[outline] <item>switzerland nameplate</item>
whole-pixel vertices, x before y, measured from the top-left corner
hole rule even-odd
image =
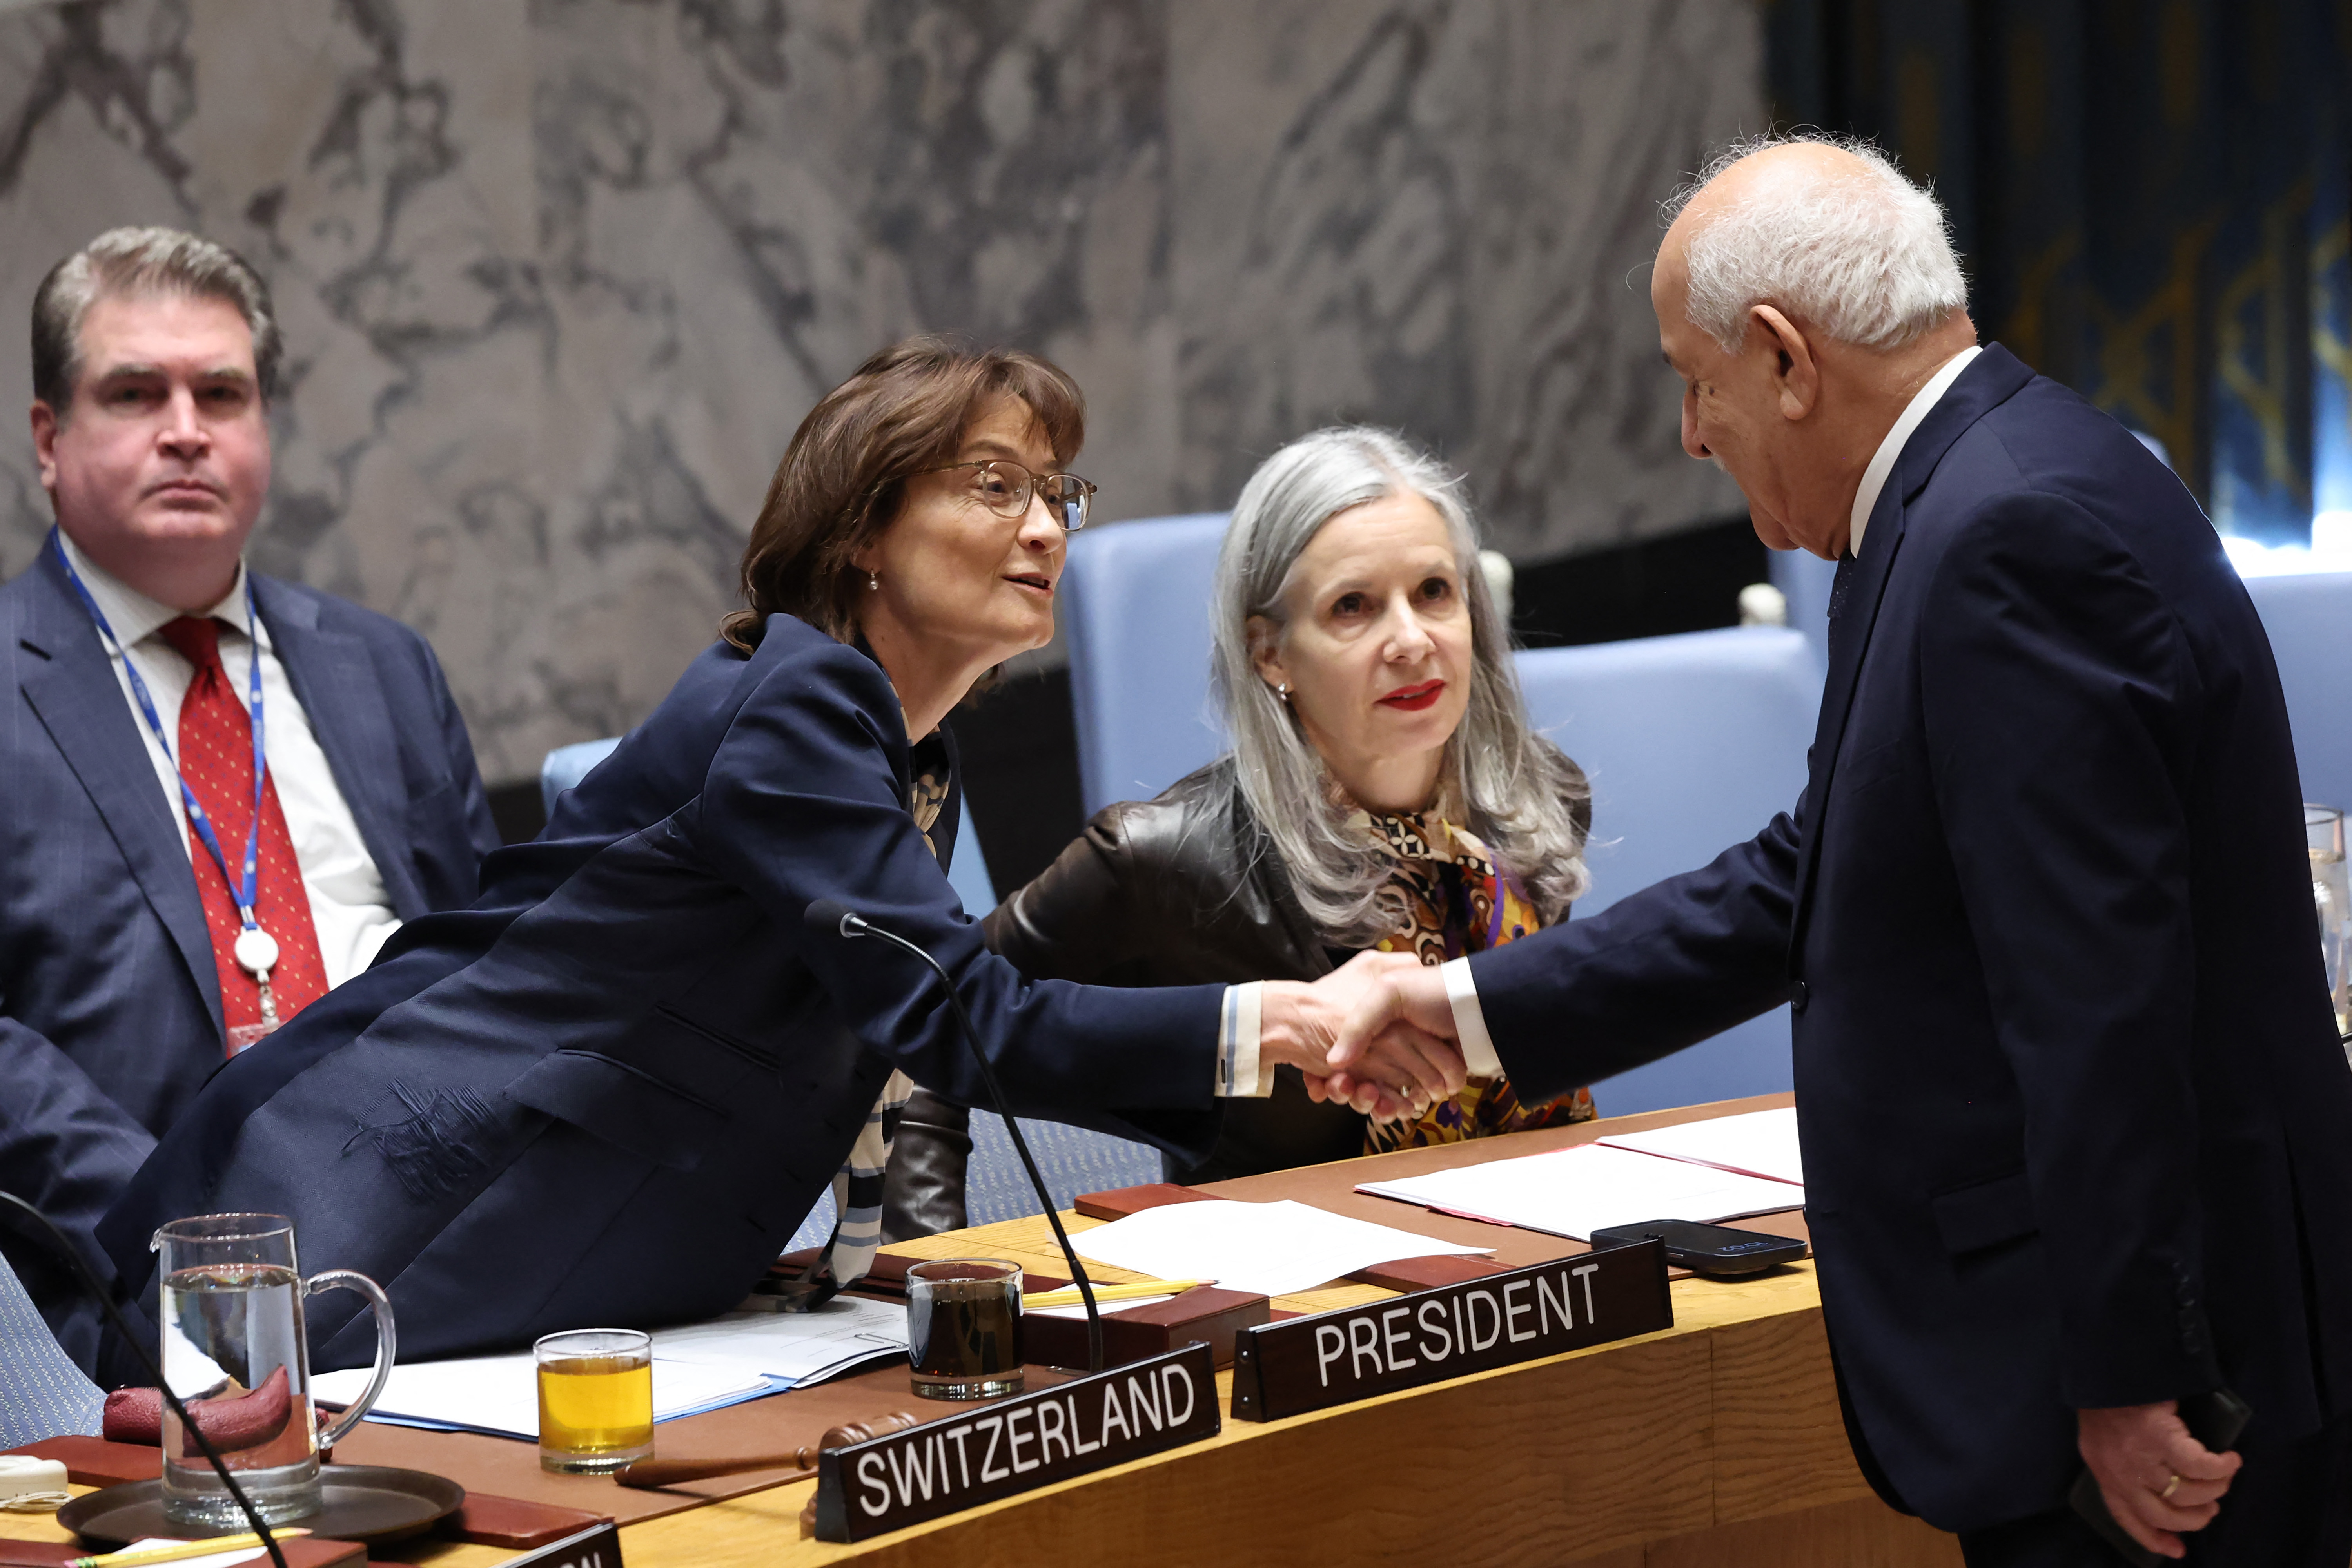
[[[1671,1327],[1674,1319],[1663,1243],[1653,1241],[1572,1257],[1352,1308],[1242,1330],[1236,1335],[1232,1416],[1263,1422]]]
[[[815,1536],[826,1542],[853,1542],[1215,1435],[1221,1429],[1212,1355],[1208,1344],[1195,1342],[1171,1352],[1040,1391],[971,1407],[934,1422],[820,1454]]]

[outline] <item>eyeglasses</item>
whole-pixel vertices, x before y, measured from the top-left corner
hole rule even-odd
[[[1065,473],[1037,475],[1020,463],[1001,459],[964,462],[920,472],[936,473],[968,468],[976,470],[974,487],[983,505],[1001,517],[1018,518],[1027,512],[1034,496],[1042,496],[1066,532],[1076,532],[1086,525],[1090,500],[1098,486],[1076,476]]]

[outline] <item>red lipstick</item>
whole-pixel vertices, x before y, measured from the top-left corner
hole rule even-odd
[[[1434,704],[1443,692],[1445,683],[1441,679],[1433,679],[1426,682],[1398,688],[1378,700],[1381,705],[1410,712],[1423,711]]]

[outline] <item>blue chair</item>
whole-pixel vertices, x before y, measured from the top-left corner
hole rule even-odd
[[[1122,523],[1084,532],[1071,538],[1063,585],[1083,807],[1088,815],[1117,800],[1150,799],[1228,748],[1223,729],[1211,710],[1209,684],[1211,591],[1215,562],[1230,514],[1211,513]]]
[[[1836,564],[1801,549],[1771,552],[1769,567],[1770,581],[1781,590],[1787,601],[1787,627],[1804,634],[1824,673],[1827,666],[1827,611]]]
[[[2352,572],[2248,578],[2245,583],[2268,634],[2285,693],[2304,799],[2352,811]]]
[[[1823,674],[1807,638],[1797,631],[1757,626],[1519,653],[1518,672],[1533,722],[1587,771],[1593,793],[1593,840],[1586,853],[1593,886],[1572,913],[1585,917],[1661,879],[1706,864],[1723,850],[1758,833],[1777,812],[1791,810],[1802,790]],[[1616,1115],[1791,1088],[1789,1010],[1782,1007],[1693,1047],[1592,1086],[1601,1115]]]
[[[560,795],[579,784],[594,767],[617,748],[622,737],[611,737],[567,745],[552,749],[544,757],[539,779],[544,812],[551,817]]]
[[[1161,1155],[1151,1146],[1076,1126],[1024,1117],[1020,1124],[1057,1210],[1068,1210],[1078,1194],[1137,1186],[1164,1180]],[[1001,1117],[976,1109],[971,1117],[973,1148],[967,1172],[967,1215],[970,1225],[983,1225],[1042,1213]]]
[[[0,1450],[65,1435],[97,1435],[100,1429],[103,1393],[67,1357],[5,1257],[0,1257]]]

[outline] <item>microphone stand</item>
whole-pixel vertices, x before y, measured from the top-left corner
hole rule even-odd
[[[1090,1281],[1070,1242],[1042,1176],[1014,1117],[1010,1113],[990,1061],[982,1050],[965,1008],[944,967],[923,947],[871,923],[833,900],[817,900],[808,906],[804,918],[813,928],[835,933],[845,938],[877,936],[917,957],[938,977],[995,1109],[1004,1124],[1080,1292],[1087,1312],[1089,1372],[1099,1373],[1105,1368],[1100,1315]]]
[[[169,1387],[155,1359],[149,1354],[142,1341],[130,1330],[109,1292],[102,1289],[79,1251],[54,1221],[26,1199],[2,1189],[0,1198],[20,1209],[47,1229],[57,1251],[66,1259],[79,1286],[99,1304],[113,1329],[137,1354],[142,1366],[152,1375],[163,1401],[180,1420],[182,1432],[193,1437],[269,1553],[274,1568],[288,1568],[281,1547],[229,1469],[215,1445],[191,1416],[178,1396]]]

